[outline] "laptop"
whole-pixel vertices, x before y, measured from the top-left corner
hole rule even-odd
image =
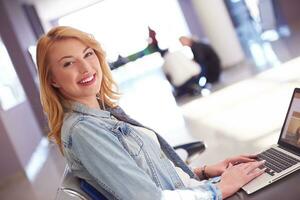
[[[251,181],[241,188],[248,194],[250,194],[292,173],[299,169],[300,169],[300,88],[295,88],[289,106],[281,131],[277,144],[273,145],[262,152],[258,154],[258,160],[266,160],[264,166],[266,169],[265,173]]]

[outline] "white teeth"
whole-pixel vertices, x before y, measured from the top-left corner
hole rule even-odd
[[[92,76],[90,77],[89,77],[79,82],[82,83],[86,83],[90,81],[95,77]]]

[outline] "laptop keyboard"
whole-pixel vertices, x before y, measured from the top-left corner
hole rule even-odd
[[[288,155],[284,153],[273,148],[271,148],[257,155],[259,161],[260,160],[264,160],[266,161],[264,165],[261,168],[267,167],[266,168],[265,172],[271,175],[272,176],[276,173],[278,173],[300,162],[300,160],[299,160]]]

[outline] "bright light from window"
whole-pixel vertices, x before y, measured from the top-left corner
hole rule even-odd
[[[17,75],[8,53],[5,46],[0,37],[0,66],[1,70],[0,77],[0,109],[7,110],[25,101],[26,97],[22,86]]]
[[[177,1],[173,0],[166,0],[162,1],[158,0],[128,0],[124,1],[116,0],[110,0],[108,1],[104,1],[61,18],[58,23],[61,25],[65,25],[74,27],[89,33],[92,33],[98,41],[100,41],[108,55],[108,60],[115,61],[118,55],[127,56],[142,50],[147,47],[148,27],[149,26],[156,31],[159,44],[161,48],[169,48],[173,49],[181,47],[178,41],[179,36],[190,34],[186,25]]]

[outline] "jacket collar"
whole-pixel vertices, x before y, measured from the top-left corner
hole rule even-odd
[[[94,116],[104,118],[110,118],[111,115],[110,112],[103,110],[99,109],[91,108],[85,105],[78,102],[73,102],[75,103],[72,103],[71,111],[72,109],[72,111],[80,113]]]

